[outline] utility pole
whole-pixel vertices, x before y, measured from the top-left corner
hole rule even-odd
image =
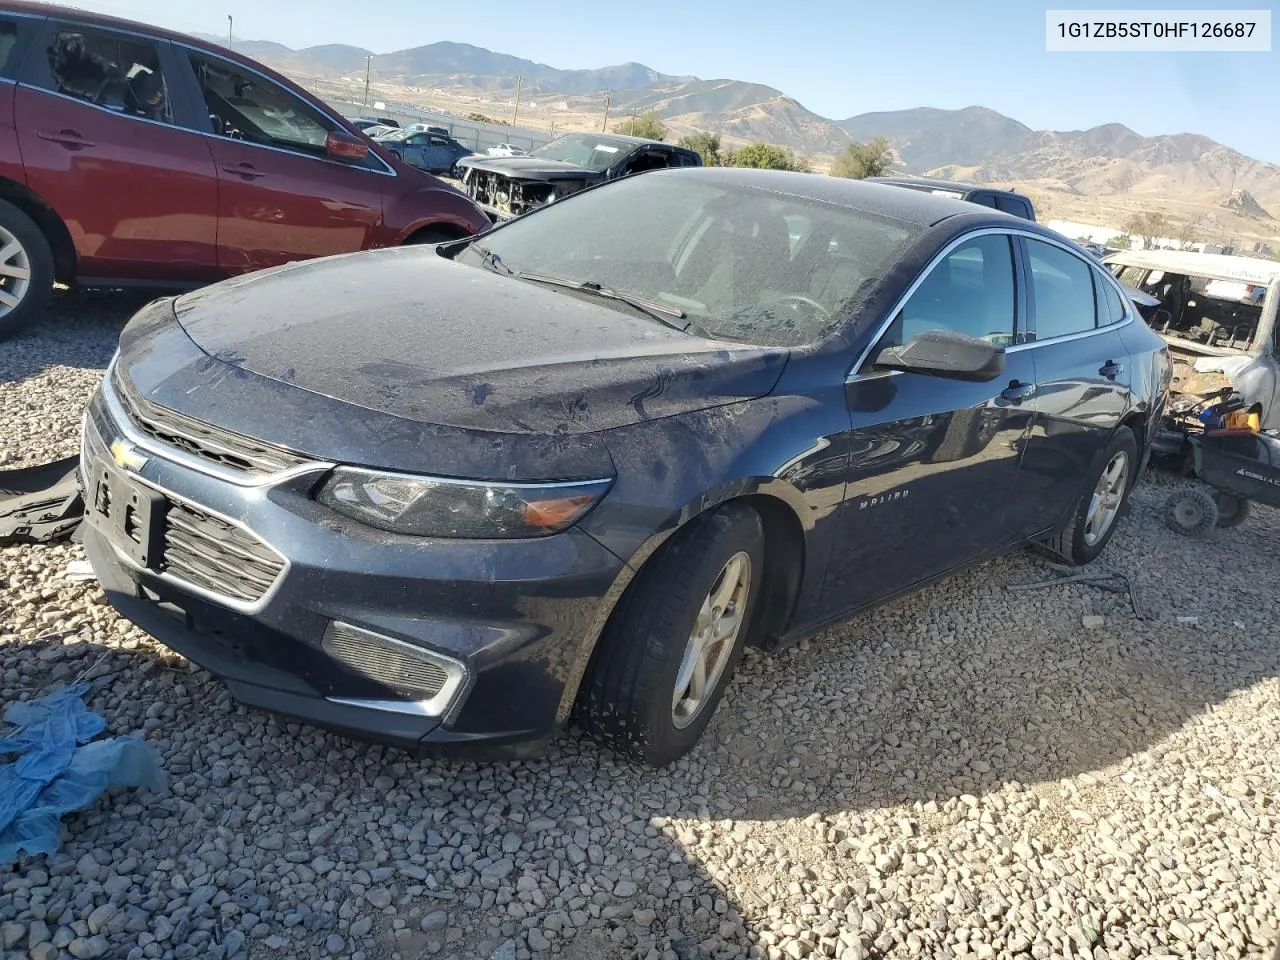
[[[366,79],[364,93],[364,107],[368,108],[372,54],[366,57]]]
[[[523,77],[518,75],[515,97],[515,100],[511,124],[513,128],[516,126],[520,101],[521,88]]]
[[[233,45],[233,18],[231,14],[227,14],[228,26],[228,49],[231,49]]]
[[[606,91],[604,102],[604,115],[602,125],[602,133],[607,132],[607,127],[608,117],[611,95],[611,91]]]

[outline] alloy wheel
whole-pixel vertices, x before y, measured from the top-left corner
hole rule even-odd
[[[713,695],[731,657],[744,621],[751,582],[751,559],[747,553],[740,551],[729,558],[713,583],[700,608],[678,670],[672,698],[672,717],[675,728],[683,729],[697,719]]]
[[[1128,474],[1128,455],[1123,449],[1115,453],[1102,472],[1091,498],[1085,519],[1084,540],[1086,545],[1093,546],[1103,539],[1114,523],[1123,501]]]
[[[0,318],[12,313],[23,301],[30,286],[31,274],[31,264],[27,250],[18,238],[4,227],[0,225]]]

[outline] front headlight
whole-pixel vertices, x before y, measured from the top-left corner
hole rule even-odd
[[[611,479],[539,483],[515,483],[457,480],[340,467],[327,479],[315,499],[339,513],[366,524],[393,533],[427,537],[476,539],[541,537],[560,532],[585,517],[613,483]]]

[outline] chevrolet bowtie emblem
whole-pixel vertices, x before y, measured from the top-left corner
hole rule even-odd
[[[122,440],[116,440],[110,446],[112,457],[116,465],[121,468],[139,472],[149,459],[139,453],[132,445]]]

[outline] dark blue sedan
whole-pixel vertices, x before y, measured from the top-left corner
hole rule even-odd
[[[298,263],[151,304],[132,320],[86,418],[81,466],[87,504],[86,551],[113,605],[164,642],[222,677],[240,701],[369,738],[421,748],[528,756],[571,719],[625,755],[660,766],[690,751],[707,725],[747,643],[774,651],[878,603],[992,556],[1037,543],[1080,565],[1102,553],[1148,453],[1171,379],[1168,352],[1106,270],[1072,242],[1028,220],[931,194],[808,174],[694,167],[656,171],[584,190],[469,240]]]
[[[399,158],[410,165],[433,174],[451,174],[458,159],[473,155],[473,151],[451,137],[440,133],[420,130],[397,130],[377,138],[377,142],[388,149]]]

